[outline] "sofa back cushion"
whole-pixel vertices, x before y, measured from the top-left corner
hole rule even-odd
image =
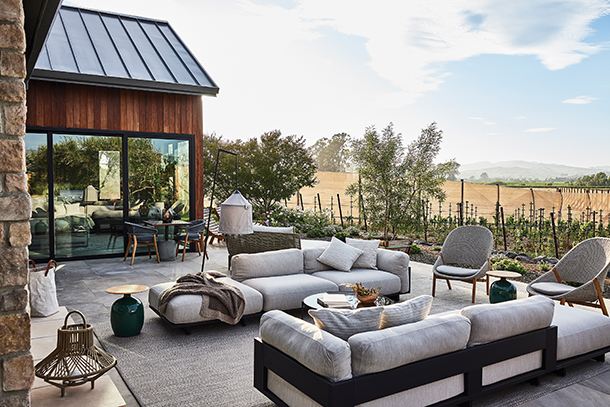
[[[275,347],[311,370],[325,377],[334,382],[351,379],[351,352],[348,343],[324,331],[309,323],[278,310],[266,312],[260,319],[260,336],[263,341]]]
[[[381,330],[357,334],[352,336],[348,339],[352,354],[352,374],[356,376],[388,370],[410,363],[462,349],[467,345],[470,329],[470,321],[466,318],[459,315],[450,315],[442,317],[433,317],[417,322]]]
[[[345,240],[347,245],[357,248],[363,251],[363,252],[357,259],[353,265],[353,268],[368,269],[377,269],[377,252],[380,244],[380,240],[367,240],[346,238]]]
[[[294,226],[286,227],[271,227],[257,224],[253,224],[253,231],[267,232],[278,233],[295,233],[295,229]]]
[[[470,306],[461,310],[460,314],[466,317],[471,321],[472,327],[468,345],[469,347],[548,327],[552,322],[555,303],[551,300],[542,296],[534,296],[527,298],[503,302],[495,304],[485,304]]]
[[[326,308],[309,310],[309,314],[314,320],[317,327],[326,331],[344,340],[355,334],[379,329],[381,318],[383,311],[383,307],[372,307],[368,308],[363,308],[355,310],[349,310]]]
[[[332,268],[322,263],[317,260],[320,255],[326,250],[326,246],[322,247],[306,247],[302,249],[303,255],[303,266],[305,274],[311,274],[316,272],[321,271],[331,270]]]
[[[241,253],[233,257],[231,261],[231,277],[239,282],[250,278],[280,276],[282,275],[303,274],[303,256],[300,249],[285,249],[274,251],[250,254]]]

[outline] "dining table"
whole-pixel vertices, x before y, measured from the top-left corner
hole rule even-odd
[[[158,241],[157,244],[159,252],[158,254],[161,261],[171,261],[175,260],[176,254],[176,244],[174,240],[169,238],[169,227],[172,226],[176,227],[179,226],[188,226],[192,224],[188,221],[178,220],[173,220],[169,222],[161,220],[145,220],[143,223],[149,226],[156,227],[165,227],[164,234],[164,241]]]

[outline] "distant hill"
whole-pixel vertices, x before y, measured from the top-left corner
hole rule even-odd
[[[573,179],[585,175],[595,174],[599,172],[604,172],[610,175],[610,166],[592,167],[585,168],[556,164],[551,164],[522,161],[507,161],[498,163],[486,162],[480,162],[461,165],[459,169],[460,173],[459,178],[468,179],[472,177],[479,179],[481,174],[486,172],[490,180],[508,180],[515,179],[532,180],[537,179],[541,180],[559,178]]]

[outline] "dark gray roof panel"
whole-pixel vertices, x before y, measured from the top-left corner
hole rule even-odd
[[[218,87],[171,28],[167,22],[92,10],[63,6],[60,10],[32,74],[33,79],[50,80],[148,90],[194,94],[217,95]]]

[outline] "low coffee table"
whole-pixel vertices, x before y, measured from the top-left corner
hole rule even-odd
[[[491,270],[486,273],[488,277],[491,276],[500,278],[501,279],[491,284],[489,293],[490,303],[497,303],[510,300],[513,300],[517,298],[517,291],[515,285],[505,279],[510,278],[517,278],[521,276],[521,274],[516,272],[501,270]]]
[[[395,302],[386,296],[380,295],[374,303],[368,304],[361,303],[356,297],[355,292],[351,291],[335,291],[333,292],[325,292],[328,294],[345,294],[351,305],[349,308],[342,308],[332,307],[335,309],[353,309],[377,306],[391,305]],[[315,293],[302,300],[301,319],[309,309],[320,309],[325,308],[318,301],[325,293]]]

